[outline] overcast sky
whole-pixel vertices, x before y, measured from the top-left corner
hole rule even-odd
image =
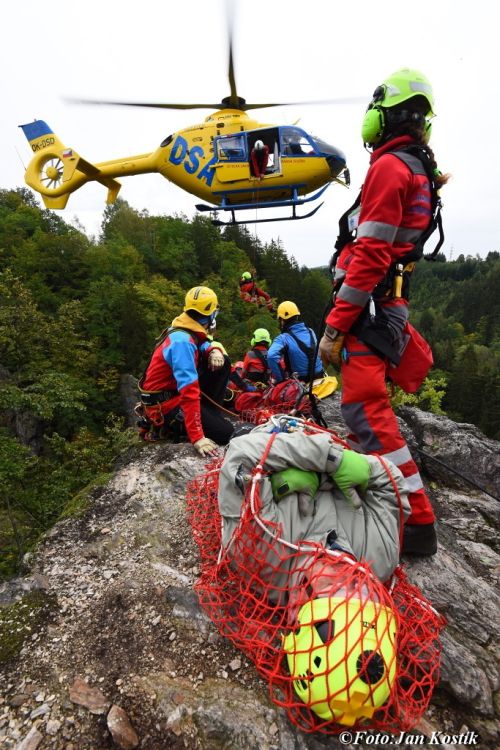
[[[417,3],[320,0],[305,3],[297,0],[235,0],[235,62],[238,93],[249,101],[296,101],[359,96],[368,102],[375,87],[392,72],[404,66],[420,69],[433,83],[436,105],[431,143],[442,171],[452,173],[452,180],[443,190],[446,256],[455,258],[461,253],[485,256],[490,250],[500,250],[498,126],[500,111],[497,11],[492,3],[481,0],[421,0]],[[2,4],[2,38],[0,63],[4,81],[0,114],[1,142],[1,189],[24,186],[24,168],[32,153],[18,125],[37,119],[45,120],[67,147],[73,147],[87,160],[96,162],[153,151],[167,135],[204,120],[209,110],[173,111],[69,104],[63,97],[78,97],[160,102],[218,101],[228,95],[225,5],[224,0],[63,0],[53,0],[48,5],[30,0]],[[336,236],[338,217],[354,200],[370,159],[361,142],[360,129],[366,103],[357,105],[295,106],[256,111],[256,119],[264,123],[295,124],[344,150],[351,173],[352,190],[333,185],[327,190],[323,207],[309,220],[248,226],[264,241],[280,236],[286,249],[301,264],[312,266],[328,263]],[[152,214],[194,213],[197,200],[156,174],[123,178],[120,196],[138,210],[146,209]],[[76,216],[90,234],[98,233],[107,189],[91,182],[72,195],[62,216],[70,223]]]

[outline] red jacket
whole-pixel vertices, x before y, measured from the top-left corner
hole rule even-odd
[[[266,169],[269,159],[269,147],[266,144],[262,150],[258,151],[253,148],[250,155],[250,167],[252,175],[258,177],[262,177],[265,175]]]
[[[335,306],[327,318],[327,324],[344,332],[349,331],[368,301],[371,294],[377,285],[385,276],[391,264],[412,250],[419,234],[428,227],[431,217],[431,195],[429,182],[425,174],[415,174],[395,155],[387,153],[414,141],[410,136],[401,136],[390,141],[374,151],[362,190],[360,211],[356,239],[343,248],[337,262],[335,274],[336,279],[344,279],[336,298]],[[408,304],[403,298],[384,301],[388,305]]]
[[[261,344],[256,344],[253,349],[247,352],[244,359],[242,377],[253,382],[261,382],[268,383],[270,372],[267,363],[267,357],[268,347]],[[261,352],[265,359],[264,363],[255,350]]]
[[[172,322],[173,331],[169,333],[162,343],[155,349],[140,386],[142,390],[147,392],[170,391],[179,392],[171,398],[162,403],[162,413],[168,413],[178,406],[182,407],[187,434],[192,444],[204,436],[201,420],[200,399],[200,391],[198,377],[199,357],[208,355],[212,348],[220,348],[208,340],[206,330],[184,312]]]
[[[240,282],[240,295],[249,295],[253,297],[261,297],[268,301],[271,299],[268,293],[257,286],[253,280],[250,280],[243,283]]]

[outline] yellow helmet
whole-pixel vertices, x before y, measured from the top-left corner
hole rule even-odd
[[[193,310],[204,316],[209,316],[218,309],[218,300],[217,296],[213,290],[204,286],[200,286],[190,289],[187,293],[185,299],[184,312]]]
[[[330,596],[309,600],[299,610],[297,628],[283,638],[283,646],[296,693],[303,702],[323,720],[352,726],[363,717],[369,717],[388,700],[395,681],[396,667],[396,617],[390,608],[373,600]]]
[[[294,302],[288,301],[284,301],[278,306],[277,311],[277,318],[280,319],[286,320],[296,316],[300,316],[300,310]]]

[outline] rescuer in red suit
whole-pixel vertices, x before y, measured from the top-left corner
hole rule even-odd
[[[262,140],[256,140],[250,154],[250,166],[252,175],[260,179],[264,178],[269,159],[269,147],[264,144]]]
[[[435,554],[437,547],[434,512],[417,467],[401,434],[388,395],[386,380],[396,353],[402,351],[402,336],[408,317],[408,292],[410,276],[416,261],[422,256],[424,236],[432,221],[433,192],[448,180],[437,169],[433,153],[428,144],[434,103],[432,89],[427,79],[417,71],[402,68],[376,89],[363,121],[362,134],[364,143],[373,149],[368,170],[359,199],[342,218],[334,258],[334,300],[319,347],[320,356],[325,364],[332,363],[342,374],[342,416],[362,452],[380,455],[396,464],[405,478],[412,512],[404,528],[403,552],[423,556]]]
[[[266,306],[270,312],[274,312],[273,302],[269,294],[261,288],[257,286],[255,280],[250,272],[244,271],[239,281],[240,293],[240,298],[249,303],[254,303],[260,306]]]

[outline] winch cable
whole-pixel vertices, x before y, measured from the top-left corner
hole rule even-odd
[[[312,360],[313,366],[309,383],[308,394],[314,416],[318,423],[328,429],[328,425],[319,408],[315,397],[312,391],[314,376],[314,365],[319,352],[319,344],[325,328],[326,326],[326,319],[333,305],[333,297],[327,303],[324,309],[318,332],[316,343]],[[325,373],[326,375],[326,369],[324,369]]]

